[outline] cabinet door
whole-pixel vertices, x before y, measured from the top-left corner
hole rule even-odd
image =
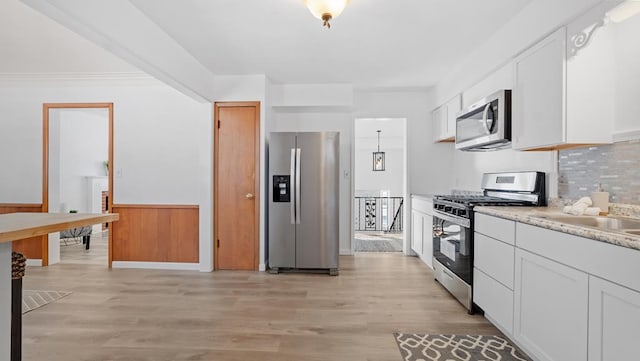
[[[412,210],[411,227],[411,247],[414,252],[421,256],[423,252],[423,246],[422,242],[423,236],[423,230],[422,213]]]
[[[422,237],[422,242],[423,248],[422,257],[423,261],[430,267],[433,268],[432,260],[433,256],[433,216],[426,214],[421,215],[423,228]]]
[[[590,275],[589,280],[589,361],[622,360],[630,360],[637,359],[638,351],[636,343],[640,334],[640,293],[634,291]]]
[[[508,335],[511,336],[513,331],[513,306],[514,298],[513,291],[509,289],[494,279],[477,268],[474,268],[473,289],[473,300],[477,305],[481,307],[484,312],[486,317]]]
[[[513,290],[514,270],[514,247],[508,244],[483,235],[475,231],[474,238],[474,266],[482,271],[511,290]]]
[[[564,143],[566,130],[564,105],[565,85],[565,28],[562,28],[521,54],[514,62],[515,80],[515,85],[512,97],[512,145],[514,149],[535,149]]]
[[[512,90],[515,82],[513,81],[514,75],[513,62],[509,62],[474,85],[463,92],[462,99],[462,107],[466,109],[467,108],[478,102],[484,103],[484,98],[491,94],[503,89],[508,89]]]
[[[452,140],[455,140],[456,132],[456,118],[461,109],[462,103],[460,94],[456,96],[446,104],[447,111],[446,114],[446,131],[444,135],[444,138]]]
[[[447,127],[446,123],[447,113],[447,109],[446,104],[432,111],[432,122],[434,142],[444,141],[446,138]]]
[[[535,355],[537,359],[550,361],[587,360],[588,274],[525,251],[517,249],[515,278],[514,337],[526,350]]]

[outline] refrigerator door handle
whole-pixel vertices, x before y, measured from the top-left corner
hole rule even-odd
[[[290,177],[295,178],[290,180],[290,184],[293,189],[294,194],[296,191],[296,186],[294,185],[295,179],[296,153],[296,149],[295,148],[291,148],[290,171]],[[295,208],[295,200],[294,200],[290,202],[290,206],[291,224],[295,224],[296,222],[296,218],[295,220],[296,215]]]
[[[296,218],[296,224],[300,224],[301,218],[301,172],[300,167],[301,149],[297,147],[296,152],[296,161],[295,190],[296,200],[295,198]]]

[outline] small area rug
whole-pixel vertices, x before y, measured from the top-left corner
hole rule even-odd
[[[71,294],[71,292],[57,291],[31,290],[23,290],[22,303],[22,314],[24,314],[67,296]]]
[[[403,360],[408,361],[424,361],[428,360],[439,361],[499,361],[531,361],[526,356],[513,346],[506,340],[498,336],[486,335],[437,335],[394,333]]]
[[[356,232],[354,239],[354,250],[357,252],[402,252],[402,234],[397,235],[372,233]]]

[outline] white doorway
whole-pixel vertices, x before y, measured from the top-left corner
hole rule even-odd
[[[353,182],[352,252],[402,252],[406,250],[405,224],[407,181],[407,153],[406,118],[359,118],[355,120],[354,133]]]
[[[110,147],[110,108],[86,108],[76,107],[74,108],[53,108],[48,110],[48,164],[47,203],[49,213],[102,213],[107,210],[109,201],[109,183],[108,170]],[[49,235],[48,264],[63,263],[108,265],[109,245],[108,224],[97,224],[92,226],[73,229]]]

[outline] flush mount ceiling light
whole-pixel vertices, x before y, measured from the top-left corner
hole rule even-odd
[[[616,23],[620,23],[633,16],[640,13],[640,1],[636,0],[627,0],[617,6],[610,11],[606,14],[608,18],[612,21]]]
[[[385,152],[381,152],[380,149],[380,136],[381,130],[377,130],[378,135],[377,152],[373,152],[373,171],[385,171]]]
[[[304,0],[305,4],[313,15],[319,19],[323,20],[323,26],[330,28],[330,24],[329,21],[339,16],[342,12],[346,6],[349,0]]]

